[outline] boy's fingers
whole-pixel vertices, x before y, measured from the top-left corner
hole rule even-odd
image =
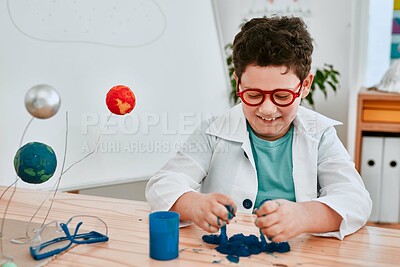
[[[205,219],[206,224],[203,224],[208,228],[204,230],[215,232],[216,232],[223,226],[227,223],[217,215],[214,213],[209,213]]]
[[[214,206],[213,207],[211,211],[212,217],[208,217],[207,220],[212,224],[217,227],[219,227],[219,228],[228,223],[229,219],[227,214],[227,210],[224,205],[218,204]]]
[[[221,218],[222,218],[227,221],[231,220],[234,216],[235,216],[237,207],[236,206],[234,202],[229,196],[222,194],[220,194],[217,200],[220,205],[218,205],[218,209],[213,211]]]
[[[218,202],[223,205],[232,213],[236,213],[236,209],[237,209],[235,204],[233,200],[228,196],[223,194],[221,194],[218,199]]]
[[[202,222],[204,223],[200,225],[201,228],[206,231],[211,233],[215,233],[219,231],[219,228],[216,227],[207,222]]]
[[[271,214],[265,217],[266,216],[263,216],[257,217],[254,222],[257,227],[262,228],[267,228],[272,226],[273,225],[277,224],[279,221],[279,217],[275,214]]]
[[[230,220],[234,217],[236,216],[236,212],[235,210],[236,206],[226,205],[225,204],[226,211],[226,215],[228,220]]]
[[[283,204],[278,200],[270,200],[272,201],[267,201],[256,211],[256,215],[260,217],[260,216],[264,216],[274,212]]]

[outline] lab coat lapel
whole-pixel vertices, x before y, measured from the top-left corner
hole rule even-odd
[[[328,127],[341,124],[340,122],[333,120],[306,108],[300,106],[296,117],[293,123],[295,127],[294,130],[292,155],[293,165],[293,176],[295,188],[296,201],[306,201],[317,197],[318,193],[317,185],[318,181],[317,177],[318,157],[318,147],[321,136],[326,129]]]
[[[212,123],[210,125],[206,131],[207,134],[213,135],[226,140],[242,143],[242,148],[246,156],[250,161],[254,169],[256,169],[253,155],[250,142],[249,135],[247,128],[246,120],[242,110],[242,104],[238,104],[233,108],[225,115],[218,118]]]
[[[300,202],[303,201],[307,201],[317,197],[317,159],[318,155],[317,150],[318,142],[310,136],[304,132],[301,128],[295,127],[293,138],[292,160],[293,162],[293,177],[295,189],[296,201]]]

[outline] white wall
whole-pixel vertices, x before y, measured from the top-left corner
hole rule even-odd
[[[393,4],[393,0],[369,0],[368,19],[368,36],[367,43],[368,43],[366,59],[366,65],[364,85],[368,87],[373,86],[379,83],[384,74],[390,65],[391,32],[392,30]]]
[[[355,139],[357,108],[357,98],[359,90],[363,87],[368,87],[378,84],[385,72],[390,67],[390,55],[391,35],[393,11],[393,0],[352,0],[353,9],[353,25],[351,39],[351,55],[349,63],[350,69],[350,79],[348,108],[348,121],[347,136],[348,136],[347,149],[354,158],[355,146]]]
[[[61,184],[62,189],[78,189],[124,181],[140,180],[151,175],[173,156],[180,145],[202,120],[211,115],[225,112],[229,107],[225,68],[214,18],[212,1],[197,0],[109,1],[105,0],[67,1],[27,1],[0,0],[0,87],[4,95],[0,100],[1,139],[0,184],[9,186],[14,180],[13,158],[17,150],[24,127],[31,118],[24,105],[25,94],[33,85],[45,83],[54,86],[61,95],[61,108],[54,117],[44,120],[35,119],[28,129],[23,144],[32,141],[44,142],[54,148],[58,159],[57,178],[61,170],[65,143],[65,112],[69,111],[68,146],[65,167],[70,166],[93,150],[100,134],[101,138],[95,153],[73,168],[63,176]],[[137,104],[132,113],[122,116],[113,115],[104,129],[109,112],[105,103],[105,97],[108,90],[116,84],[124,84],[131,87],[137,98]],[[29,185],[22,182],[17,186],[36,187],[47,187],[55,182],[54,177],[42,185]]]

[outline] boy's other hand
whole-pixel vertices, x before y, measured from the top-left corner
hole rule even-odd
[[[274,242],[282,242],[294,237],[304,232],[305,232],[307,221],[307,213],[301,204],[282,199],[266,201],[255,213],[257,217],[255,221],[255,225],[260,228],[261,232]]]

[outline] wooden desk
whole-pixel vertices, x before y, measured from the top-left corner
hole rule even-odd
[[[263,253],[249,257],[241,257],[238,264],[230,263],[225,256],[217,252],[214,245],[208,245],[202,241],[201,236],[207,233],[193,225],[180,229],[180,254],[178,259],[164,262],[149,259],[149,245],[148,222],[149,206],[144,202],[62,193],[58,193],[56,197],[49,219],[55,219],[63,221],[76,214],[86,214],[97,215],[106,221],[109,227],[109,235],[110,239],[108,243],[76,246],[67,252],[56,257],[47,266],[111,266],[115,267],[124,266],[213,266],[212,262],[216,260],[223,260],[216,266],[382,266],[399,266],[400,260],[400,230],[371,227],[366,227],[342,241],[332,238],[315,237],[305,234],[291,240],[290,244],[292,249],[289,253],[283,254],[276,253],[272,254]],[[18,189],[12,201],[7,219],[28,220],[46,195],[45,192]],[[238,214],[227,230],[229,236],[237,233],[252,234],[258,234],[258,229],[253,225],[253,215]],[[0,202],[0,210],[2,217],[8,194]],[[40,212],[38,218],[34,221],[41,222],[45,212]],[[5,188],[0,188],[2,192]]]
[[[393,93],[389,93],[363,88],[360,92],[358,96],[356,131],[355,156],[355,165],[358,171],[360,171],[361,162],[362,138],[364,132],[400,133],[400,94]]]

